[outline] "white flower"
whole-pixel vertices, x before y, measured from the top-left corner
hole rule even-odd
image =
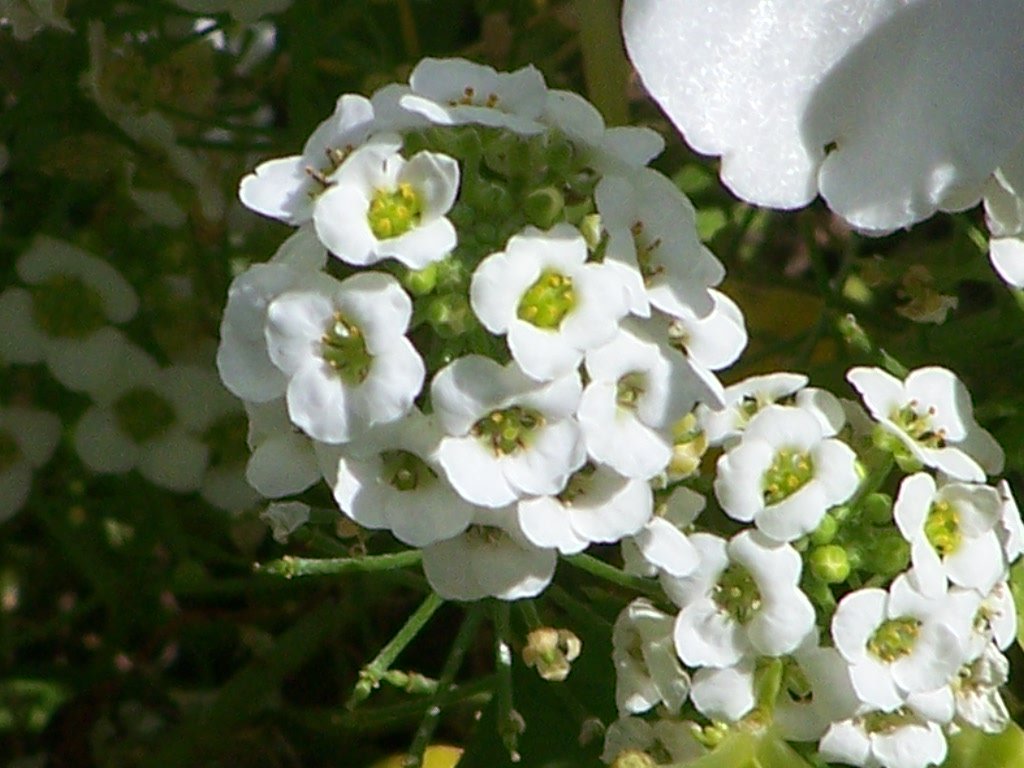
[[[978,202],[985,179],[1007,158],[1023,137],[1024,102],[1004,98],[1024,88],[1024,74],[1017,32],[1024,24],[1024,7],[1016,0],[999,0],[970,6],[951,0],[912,3],[869,0],[825,0],[815,3],[794,3],[787,0],[719,4],[689,0],[627,0],[622,18],[628,51],[646,86],[698,151],[723,156],[722,179],[740,197],[758,204],[786,208],[805,206],[820,192],[831,208],[860,229],[883,232],[907,226],[940,210],[960,209]]]
[[[17,274],[29,288],[11,287],[0,294],[0,359],[13,364],[46,363],[54,377],[70,390],[90,392],[106,378],[108,360],[103,353],[116,342],[111,339],[117,335],[107,324],[122,324],[133,318],[138,308],[138,298],[131,286],[109,263],[65,242],[40,235],[16,263]]]
[[[560,224],[545,233],[531,226],[509,239],[505,251],[492,254],[483,260],[473,274],[470,287],[470,305],[486,329],[495,334],[506,335],[512,356],[527,375],[539,380],[551,380],[575,370],[586,352],[606,342],[614,335],[620,319],[626,314],[625,297],[615,271],[606,265],[587,262],[587,245],[578,230],[568,224]]]
[[[272,301],[267,310],[266,336],[270,360],[288,377],[287,398],[290,419],[308,435],[323,442],[344,443],[375,424],[396,420],[408,412],[420,391],[425,373],[424,363],[405,334],[412,313],[412,302],[392,276],[377,272],[363,272],[340,282],[322,274],[311,276],[305,288],[284,293]]]
[[[637,752],[644,754],[652,753],[665,757],[656,763],[678,765],[687,764],[706,753],[706,749],[694,736],[694,732],[700,728],[696,723],[668,718],[660,718],[652,722],[636,717],[621,717],[609,725],[606,734],[601,760],[611,765],[624,753]]]
[[[1017,288],[1024,288],[1024,152],[1018,151],[995,172],[986,189],[984,204],[988,228],[990,232],[989,255],[994,268],[1004,281]]]
[[[853,686],[861,701],[873,708],[890,711],[902,706],[910,695],[930,692],[949,684],[965,659],[965,641],[956,630],[964,624],[951,611],[944,592],[939,598],[929,598],[914,589],[907,575],[900,575],[887,590],[867,588],[848,593],[839,603],[832,620],[832,636],[835,646],[849,665]]]
[[[648,304],[674,316],[696,315],[703,318],[713,309],[713,302],[708,288],[719,283],[725,275],[723,264],[698,240],[694,207],[673,182],[653,169],[642,168],[629,177],[606,176],[596,185],[595,198],[602,226],[609,233],[604,263],[616,265],[629,294],[631,311],[642,316],[649,314]]]
[[[150,482],[176,492],[198,491],[207,468],[209,449],[200,438],[201,433],[220,414],[209,405],[219,400],[220,384],[211,370],[191,366],[177,365],[162,369],[143,351],[126,343],[109,376],[107,387],[94,393],[95,404],[86,411],[75,427],[74,442],[77,453],[87,467],[96,473],[120,473],[135,469]]]
[[[662,584],[670,598],[681,608],[676,620],[675,637],[677,653],[686,665],[726,668],[761,655],[777,656],[794,651],[814,629],[814,609],[798,585],[802,566],[799,554],[790,545],[773,542],[758,532],[747,530],[737,534],[729,541],[702,532],[689,537],[701,556],[697,571],[688,577],[676,579],[662,575]]]
[[[454,125],[470,123],[509,129],[522,134],[541,133],[543,126],[538,120],[545,106],[546,86],[540,72],[531,65],[510,73],[496,72],[493,68],[457,58],[444,60],[425,58],[417,64],[410,76],[409,83],[411,92],[401,97],[400,103],[404,109],[428,118],[431,122],[441,125]]]
[[[309,227],[302,227],[286,240],[269,263],[252,266],[232,281],[220,328],[220,343],[217,354],[217,366],[225,386],[242,400],[264,402],[284,396],[287,386],[287,378],[270,360],[265,334],[266,314],[270,303],[281,294],[298,287],[324,266],[328,255]]]
[[[338,463],[336,484],[333,489],[334,497],[342,511],[362,526],[373,529],[389,529],[401,542],[419,547],[456,536],[468,528],[475,508],[460,497],[444,478],[436,456],[442,433],[434,420],[414,409],[402,419],[376,427],[343,453]]]
[[[751,420],[738,443],[718,459],[714,490],[723,510],[732,518],[742,522],[754,522],[758,529],[777,541],[792,541],[814,530],[829,509],[851,498],[859,483],[855,453],[843,442],[823,436],[819,421],[811,414],[797,407],[771,405],[763,409]]]
[[[1005,480],[1000,480],[997,487],[1002,501],[1000,525],[997,529],[1007,562],[1013,564],[1024,551],[1024,522],[1009,483]]]
[[[869,411],[885,430],[896,437],[915,459],[925,465],[937,468],[954,479],[978,482],[985,480],[985,471],[995,474],[1001,471],[1003,464],[1003,452],[990,434],[975,422],[969,393],[963,383],[950,371],[937,367],[920,368],[910,372],[903,383],[879,368],[856,367],[848,371],[847,378],[861,395]]]
[[[614,543],[626,536],[635,534],[651,517],[653,510],[653,495],[649,484],[643,481],[624,477],[605,467],[586,465],[568,479],[566,486],[559,494],[521,499],[516,507],[519,523],[524,535],[537,546],[554,547],[566,555],[583,551],[591,542]]]
[[[374,126],[374,112],[370,101],[359,95],[344,95],[338,99],[333,113],[314,130],[304,146],[302,154],[273,159],[260,164],[254,172],[244,177],[239,185],[239,198],[244,205],[257,212],[296,226],[310,219],[318,196],[328,187],[326,180],[354,148],[363,144]]]
[[[699,564],[699,554],[684,531],[691,526],[706,504],[705,498],[696,492],[680,485],[673,489],[667,499],[657,505],[654,515],[634,537],[622,540],[622,552],[625,570],[643,576],[654,576],[662,572],[672,577],[685,577],[694,572]]]
[[[804,647],[796,650],[790,663],[799,671],[794,678],[802,684],[797,690],[790,690],[786,684],[788,678],[784,676],[782,694],[776,703],[773,721],[784,739],[794,741],[815,741],[821,738],[831,723],[852,716],[860,703],[852,686],[847,667],[835,648],[825,647]],[[795,694],[797,698],[791,698],[790,694]]]
[[[288,537],[308,522],[310,518],[311,509],[307,504],[292,502],[275,502],[268,505],[267,509],[260,514],[260,519],[266,522],[270,526],[274,540],[282,544],[287,543]]]
[[[923,472],[904,478],[893,508],[895,521],[904,537],[910,544],[916,585],[925,595],[938,596],[945,592],[947,578],[954,584],[986,594],[1005,576],[1007,566],[995,528],[999,522],[1002,511],[1002,502],[996,490],[988,486],[959,483],[948,483],[938,487],[930,475]]]
[[[0,524],[10,518],[25,504],[31,490],[33,472],[49,461],[57,445],[61,431],[61,422],[56,415],[32,408],[10,405],[0,407]]]
[[[756,703],[755,692],[755,658],[745,657],[732,666],[722,667],[706,667],[698,670],[693,674],[690,698],[693,704],[702,714],[713,720],[723,720],[727,722],[737,722],[754,708]]]
[[[396,259],[411,269],[420,269],[447,256],[457,243],[456,229],[445,216],[451,208],[458,193],[460,173],[457,161],[446,155],[422,150],[407,161],[400,153],[398,141],[377,139],[351,153],[327,180],[331,186],[316,199],[313,218],[318,237],[333,254],[348,264],[364,266],[389,258]]]
[[[732,299],[716,290],[708,289],[713,305],[711,311],[702,317],[687,308],[681,307],[681,313],[669,317],[669,335],[674,345],[683,350],[692,364],[708,371],[717,371],[732,365],[739,357],[748,341],[744,318],[740,309]]]
[[[620,714],[640,714],[662,703],[672,713],[678,712],[686,699],[690,683],[689,676],[679,663],[675,651],[673,636],[673,618],[657,609],[646,599],[637,599],[624,608],[616,620],[612,634],[613,652],[612,657],[616,672],[616,702]]]
[[[319,445],[294,427],[288,417],[286,399],[282,397],[265,403],[245,403],[249,421],[247,441],[251,453],[246,468],[246,480],[263,497],[276,498],[297,494],[305,490],[321,479],[322,473],[319,458]]]
[[[989,643],[981,655],[970,664],[963,668],[953,683],[957,721],[987,733],[1001,733],[1010,722],[1010,716],[998,689],[1009,680],[1009,662],[994,643]]]
[[[581,386],[578,374],[574,373],[544,384],[526,377],[513,362],[504,367],[490,359],[475,354],[456,360],[437,373],[431,385],[431,400],[435,412],[448,436],[441,441],[438,457],[448,479],[462,497],[473,503],[497,509],[526,496],[557,494],[563,489],[571,474],[582,466],[586,458],[579,427],[572,415],[579,401]]]
[[[820,741],[819,753],[824,759],[867,768],[924,768],[942,763],[947,753],[946,739],[939,724],[931,722],[908,709],[899,709],[892,713],[870,712],[833,723]]]
[[[694,388],[687,386],[688,372],[684,359],[670,349],[639,337],[623,328],[606,344],[586,353],[585,364],[590,381],[583,393],[577,413],[589,455],[631,478],[648,479],[664,470],[672,455],[671,426],[688,413],[695,401]]]
[[[448,600],[475,600],[490,596],[510,600],[532,597],[542,592],[552,578],[557,560],[556,550],[538,548],[525,539],[517,526],[514,511],[507,508],[500,510],[479,510],[473,524],[463,533],[453,538],[434,543],[423,548],[423,566],[428,581],[437,594]]]
[[[835,397],[825,390],[806,387],[808,378],[801,374],[781,372],[750,377],[724,389],[724,407],[715,410],[703,405],[698,407],[698,415],[710,445],[728,444],[741,434],[754,416],[765,407],[772,404],[794,404],[818,419],[824,436],[833,436],[842,428],[845,418],[843,407]]]
[[[576,146],[582,148],[587,162],[601,173],[627,173],[645,166],[664,149],[664,140],[658,133],[648,128],[627,126],[606,127],[602,114],[591,102],[572,91],[550,90],[547,95],[543,118],[545,122],[571,139]]]

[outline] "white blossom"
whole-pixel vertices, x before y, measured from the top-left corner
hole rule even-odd
[[[33,408],[16,405],[0,405],[0,523],[6,521],[23,507],[30,494],[34,471],[46,464],[51,458],[59,440],[61,431],[61,420],[54,414]]]
[[[690,683],[689,676],[680,664],[675,652],[673,637],[673,618],[659,610],[645,599],[636,599],[624,608],[617,619],[612,632],[613,651],[612,656],[616,674],[616,701],[620,715],[643,713],[662,703],[672,713],[678,712],[686,699]]]
[[[549,382],[537,382],[524,375],[514,362],[503,367],[491,359],[470,354],[451,363],[436,374],[431,385],[431,399],[434,411],[448,436],[441,441],[437,457],[448,479],[462,497],[473,503],[493,508],[502,507],[526,496],[551,495],[561,492],[572,473],[583,465],[586,455],[579,427],[572,415],[579,401],[581,385],[576,372]]]
[[[327,179],[329,187],[316,199],[313,218],[318,237],[335,256],[348,264],[364,266],[392,257],[411,269],[420,269],[447,256],[457,243],[455,228],[446,216],[458,195],[460,172],[457,160],[439,153],[421,151],[408,160],[401,155],[397,139],[376,139],[352,152]]]
[[[568,224],[559,224],[546,232],[530,227],[509,239],[504,251],[492,254],[482,261],[473,274],[470,287],[470,305],[486,329],[495,334],[506,335],[512,356],[526,374],[539,380],[551,380],[576,369],[586,352],[608,341],[615,333],[619,321],[626,313],[625,298],[615,272],[606,265],[587,261],[587,245],[577,229]]]
[[[865,768],[924,768],[942,763],[947,753],[946,739],[939,724],[931,722],[907,709],[901,709],[892,713],[870,712],[833,723],[820,741],[819,754],[826,760],[837,761]]]
[[[1024,87],[1024,61],[1016,31],[1024,25],[1024,8],[1015,0],[1003,0],[966,6],[956,0],[911,3],[884,0],[764,1],[713,5],[693,0],[627,0],[622,22],[628,51],[645,84],[697,151],[722,156],[722,179],[739,197],[757,204],[790,209],[806,205],[820,192],[831,208],[861,230],[889,232],[930,216],[938,209],[957,210],[977,203],[986,179],[1021,142],[1024,102],[1004,98]]]
[[[686,577],[695,571],[699,563],[699,553],[688,537],[686,531],[705,507],[706,501],[702,495],[680,484],[672,490],[668,497],[656,506],[654,516],[631,538],[622,540],[622,552],[625,570],[643,576],[654,576],[662,572],[672,577]]]

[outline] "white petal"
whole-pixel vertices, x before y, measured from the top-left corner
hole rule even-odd
[[[476,438],[470,436],[457,438],[447,438],[441,441],[437,457],[450,483],[463,498],[472,503],[492,508],[502,507],[516,500],[519,494],[506,478],[498,460],[493,453]]]
[[[290,156],[267,161],[257,166],[254,172],[244,177],[239,185],[239,200],[247,207],[266,216],[278,219],[288,224],[296,225],[308,219],[312,212],[312,201],[310,192],[313,188],[313,183],[307,171],[303,156]]]
[[[517,508],[517,514],[523,534],[536,546],[548,548],[556,548],[564,554],[575,554],[586,548],[589,543],[587,539],[576,534],[570,523],[569,511],[554,497],[546,496],[519,501]]]
[[[198,490],[207,467],[208,457],[208,448],[198,440],[185,432],[180,428],[173,428],[169,433],[145,445],[138,464],[140,474],[158,486],[182,493]]]
[[[720,669],[706,668],[700,670],[694,675],[690,695],[694,705],[705,716],[714,719],[723,719],[729,722],[736,722],[755,706],[753,664],[748,664]]]
[[[308,488],[320,479],[320,474],[309,438],[295,432],[287,432],[264,441],[254,448],[246,467],[246,479],[260,494],[268,498],[277,498],[297,494]]]

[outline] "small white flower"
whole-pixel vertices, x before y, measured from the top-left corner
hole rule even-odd
[[[939,724],[932,722],[904,707],[893,712],[869,712],[833,723],[820,741],[819,753],[824,759],[867,768],[924,768],[942,763],[947,754],[947,741]]]
[[[613,652],[612,657],[616,672],[616,702],[620,714],[641,714],[662,703],[672,713],[678,712],[686,700],[690,683],[689,676],[679,663],[675,651],[673,636],[673,618],[657,609],[646,599],[637,599],[624,608],[617,618],[612,634]]]
[[[1009,662],[994,643],[989,643],[981,655],[970,664],[962,668],[953,685],[957,722],[980,730],[986,733],[1001,733],[1010,722],[1010,716],[998,689],[1009,680]]]
[[[698,415],[710,445],[728,444],[741,434],[753,417],[765,407],[772,404],[792,404],[813,415],[819,422],[824,436],[831,437],[841,429],[845,420],[844,410],[838,399],[825,390],[806,387],[808,378],[801,374],[779,372],[765,375],[753,376],[728,387],[724,391],[724,406],[716,410],[703,406],[698,406]]]
[[[300,502],[276,502],[269,504],[266,510],[260,514],[260,519],[266,522],[270,526],[274,540],[282,544],[287,543],[288,537],[309,521],[311,510],[309,506]]]
[[[457,240],[455,228],[446,216],[458,195],[460,172],[457,161],[446,155],[422,150],[407,161],[400,153],[397,141],[376,139],[351,153],[328,179],[330,187],[316,199],[313,218],[318,237],[333,254],[348,264],[364,266],[392,257],[411,269],[417,270],[444,258],[455,247]]]
[[[670,349],[639,337],[622,328],[607,344],[587,352],[585,365],[590,381],[583,393],[577,413],[589,454],[595,459],[632,478],[648,479],[664,470],[672,455],[671,427],[691,409],[695,400],[692,388],[686,386],[688,372],[684,360]]]
[[[777,656],[791,652],[801,645],[814,629],[814,611],[809,600],[798,586],[802,564],[799,554],[788,544],[774,542],[758,532],[747,530],[739,533],[728,542],[716,536],[699,532],[689,538],[701,555],[696,573],[684,578],[672,578],[662,574],[662,584],[670,598],[681,608],[676,620],[675,637],[677,652],[686,665],[726,668],[761,655]]]
[[[88,392],[101,385],[107,374],[108,359],[102,354],[114,343],[108,323],[122,324],[132,319],[138,308],[138,299],[134,290],[112,265],[68,243],[41,235],[36,237],[28,251],[21,255],[16,264],[17,274],[29,288],[11,287],[0,294],[0,359],[12,364],[46,363],[54,377],[69,389]]]
[[[9,405],[0,407],[0,524],[20,510],[27,500],[31,490],[33,472],[49,461],[57,445],[61,431],[61,423],[57,415],[31,408]]]
[[[287,378],[269,358],[265,334],[266,314],[270,303],[281,294],[298,287],[324,266],[328,255],[309,227],[302,227],[286,240],[269,263],[253,265],[231,282],[220,328],[220,343],[217,354],[217,366],[224,384],[234,394],[245,401],[264,402],[284,396],[287,386]]]
[[[581,384],[576,372],[550,382],[537,382],[525,376],[513,362],[503,367],[491,359],[470,354],[453,362],[437,373],[431,385],[431,399],[435,412],[448,436],[441,441],[438,457],[448,479],[462,497],[473,503],[494,508],[505,506],[524,496],[553,495],[562,491],[571,474],[583,465],[586,455],[578,424],[572,417],[580,398]]]
[[[433,419],[414,409],[402,419],[374,428],[343,454],[338,464],[334,497],[342,511],[362,526],[373,529],[389,529],[401,542],[420,547],[459,535],[469,526],[475,510],[446,481],[436,458],[437,449],[443,435]]]
[[[929,598],[914,589],[908,576],[902,575],[895,580],[887,592],[877,588],[866,588],[849,593],[840,602],[832,619],[832,636],[835,646],[850,666],[850,673],[854,688],[861,700],[871,707],[891,711],[905,704],[909,695],[933,691],[948,684],[964,661],[966,640],[956,631],[964,622],[952,615],[945,593],[938,598]]]
[[[949,483],[938,487],[930,475],[923,472],[904,478],[893,508],[895,521],[904,537],[911,545],[911,555],[917,587],[926,595],[938,596],[946,592],[946,581],[986,594],[1004,577],[1007,567],[995,528],[999,522],[1002,510],[1002,502],[996,490],[988,486],[959,483]]]
[[[249,421],[247,441],[251,453],[246,468],[246,480],[261,495],[268,498],[279,498],[300,493],[321,479],[322,474],[319,456],[321,452],[317,443],[296,429],[288,417],[286,399],[282,397],[265,403],[245,403]]]
[[[572,91],[550,90],[547,95],[543,118],[545,122],[571,139],[576,146],[583,148],[587,162],[601,173],[628,173],[645,166],[664,149],[664,139],[656,132],[648,128],[628,126],[606,128],[604,119],[600,112],[591,102]]]
[[[536,545],[544,547],[555,547],[564,554],[572,554],[580,552],[593,542],[614,543],[627,536],[637,533],[650,518],[653,511],[653,495],[649,484],[643,481],[624,477],[605,467],[586,465],[568,479],[566,486],[560,493],[519,500],[517,507],[518,522],[525,536]]]
[[[852,685],[846,664],[834,647],[802,647],[795,652],[784,673],[782,694],[776,704],[774,715],[774,722],[783,738],[794,741],[815,741],[821,738],[831,723],[848,718],[855,714],[860,703]],[[787,687],[789,669],[797,669],[796,680],[800,683],[795,691]]]
[[[510,600],[532,597],[542,592],[552,578],[557,560],[557,550],[534,547],[522,534],[517,525],[514,512],[510,507],[500,510],[479,510],[473,524],[463,534],[427,546],[423,550],[423,565],[427,580],[438,595],[449,600],[475,600],[490,596]]]
[[[542,133],[544,127],[538,120],[544,108],[547,89],[542,75],[535,67],[528,66],[510,73],[496,72],[493,68],[457,58],[444,60],[425,58],[417,64],[410,76],[409,83],[411,92],[401,98],[400,103],[404,109],[428,118],[431,122],[441,125],[454,125],[470,123],[509,129],[522,134]]]
[[[512,356],[527,375],[539,380],[551,380],[575,370],[586,352],[606,342],[614,335],[620,319],[626,314],[625,297],[615,272],[606,265],[587,262],[587,245],[578,230],[568,224],[560,224],[545,233],[531,226],[509,239],[505,251],[492,254],[483,260],[473,274],[470,287],[470,305],[486,329],[495,334],[506,335]]]
[[[1024,288],[1024,152],[1018,151],[995,172],[986,189],[984,200],[986,220],[990,234],[989,255],[993,266],[1002,279],[1015,288]]]
[[[257,212],[295,226],[311,219],[317,198],[328,186],[327,179],[353,150],[365,142],[374,126],[374,110],[369,100],[359,95],[344,95],[338,99],[334,112],[315,129],[305,144],[302,154],[269,160],[259,165],[254,172],[242,178],[239,189],[239,198],[244,205]]]
[[[951,0],[918,3],[836,0],[808,3],[769,0],[733,5],[687,0],[627,0],[622,16],[626,47],[645,84],[697,151],[722,156],[722,180],[741,198],[760,205],[787,208],[805,206],[820,192],[831,208],[861,230],[892,231],[932,215],[937,209],[958,210],[976,204],[986,179],[1021,143],[1024,103],[1004,99],[1024,86],[1017,30],[1024,26],[1024,8],[1015,0],[1000,0],[969,7]]]
[[[601,760],[610,765],[624,753],[637,752],[644,754],[653,753],[663,758],[656,763],[678,765],[687,764],[706,753],[706,749],[694,736],[694,732],[700,728],[696,723],[669,718],[660,718],[652,722],[636,717],[629,716],[620,718],[610,724],[605,734],[605,740]]]
[[[210,404],[219,400],[220,385],[212,371],[202,368],[179,365],[161,369],[145,352],[127,343],[110,372],[107,388],[94,394],[95,403],[84,414],[75,428],[73,445],[86,467],[97,473],[120,473],[135,469],[150,482],[176,492],[198,491],[207,468],[209,449],[198,436],[220,414],[210,410]]]
[[[739,357],[748,341],[744,318],[740,309],[732,299],[717,290],[708,289],[714,306],[708,314],[700,316],[688,309],[669,318],[669,335],[674,345],[683,350],[692,363],[708,371],[717,371],[732,365]]]
[[[654,515],[634,537],[622,540],[622,551],[625,568],[629,572],[644,576],[655,576],[662,572],[677,578],[688,576],[695,571],[699,563],[699,554],[684,531],[691,526],[706,504],[705,497],[679,484],[656,508]]]
[[[312,275],[304,289],[290,291],[275,298],[267,309],[266,337],[270,359],[288,378],[287,399],[290,419],[311,437],[324,442],[343,443],[376,424],[394,421],[409,411],[422,386],[425,370],[422,359],[405,335],[411,317],[412,303],[395,278],[380,272],[362,272],[340,282],[322,274]]]
[[[617,266],[629,294],[631,311],[642,316],[649,314],[648,304],[674,316],[694,315],[703,318],[713,309],[713,301],[708,289],[721,281],[725,273],[721,262],[701,244],[696,227],[695,210],[690,202],[670,180],[652,169],[643,168],[630,177],[604,176],[595,190],[595,198],[602,226],[609,233],[605,261]]]
[[[823,437],[819,421],[801,408],[772,405],[763,409],[751,420],[738,443],[719,458],[714,486],[716,495],[725,513],[741,522],[754,522],[758,529],[777,541],[791,541],[814,530],[828,510],[853,496],[860,480],[856,467],[856,454],[842,441]]]
[[[955,479],[977,482],[984,481],[986,471],[995,474],[1002,470],[1003,452],[990,434],[975,422],[969,393],[961,381],[950,371],[937,367],[927,367],[914,370],[902,382],[881,369],[858,367],[848,371],[847,378],[861,395],[869,411],[885,430],[896,437],[915,459],[925,465],[937,468]]]

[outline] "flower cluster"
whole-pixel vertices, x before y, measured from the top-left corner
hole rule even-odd
[[[866,407],[807,386],[806,377],[781,373],[748,379],[726,389],[723,409],[698,408],[696,426],[716,457],[712,500],[680,484],[663,501],[658,515],[622,547],[628,566],[641,575],[657,575],[676,612],[646,600],[633,601],[619,616],[613,637],[620,719],[608,731],[604,759],[616,765],[658,765],[686,760],[722,739],[721,724],[773,725],[773,733],[789,741],[816,741],[823,759],[852,765],[918,768],[944,761],[947,735],[965,727],[998,733],[1010,720],[997,688],[1007,680],[1008,664],[1003,652],[1016,636],[1016,613],[1008,585],[1009,566],[1024,550],[1024,525],[1006,482],[990,485],[988,477],[1002,471],[1003,453],[990,434],[976,422],[965,386],[949,370],[933,367],[914,370],[901,380],[878,368],[858,367],[846,376]],[[727,537],[697,529],[707,503],[745,527]]]
[[[369,97],[342,95],[333,113],[313,131],[300,154],[266,161],[240,182],[240,199],[251,209],[297,228],[269,262],[253,265],[233,281],[223,319],[218,364],[224,384],[245,402],[251,419],[249,481],[263,494],[277,498],[296,494],[324,478],[342,512],[365,528],[388,530],[403,543],[422,548],[427,577],[440,595],[456,599],[536,595],[551,580],[557,555],[640,534],[652,520],[656,487],[677,470],[681,425],[696,404],[721,405],[725,392],[713,372],[732,363],[747,341],[737,306],[713,288],[724,276],[723,266],[698,240],[693,207],[671,181],[645,165],[662,147],[657,134],[643,128],[606,128],[596,108],[572,93],[550,89],[532,66],[507,74],[462,60],[425,60],[414,69],[407,84],[386,86]]]

